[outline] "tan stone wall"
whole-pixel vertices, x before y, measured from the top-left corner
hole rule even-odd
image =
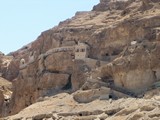
[[[79,44],[75,46],[75,59],[80,59],[87,58],[89,54],[88,52],[89,48],[88,45],[86,45],[82,43],[77,43]]]
[[[75,55],[75,59],[81,59],[89,57],[87,56],[89,55],[85,52],[76,52]]]

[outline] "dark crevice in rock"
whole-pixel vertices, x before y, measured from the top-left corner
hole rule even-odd
[[[105,76],[101,78],[102,82],[104,82],[110,84],[114,84],[114,81],[112,76]]]
[[[113,109],[105,111],[105,113],[109,116],[111,116],[117,113],[123,109],[121,108],[116,108],[118,109]]]
[[[66,74],[70,75],[71,74],[65,71],[52,70],[45,70],[44,69],[43,74],[46,73],[51,73],[62,74]]]
[[[72,89],[72,83],[71,79],[72,75],[70,75],[68,79],[68,83],[61,89],[64,90]]]
[[[155,79],[156,81],[157,79],[156,71],[152,71],[153,73],[153,75]]]
[[[45,70],[45,73],[49,73],[47,72],[51,73],[55,73],[60,74],[60,71],[56,71],[55,69],[55,71]]]

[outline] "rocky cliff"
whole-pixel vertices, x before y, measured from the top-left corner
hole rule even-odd
[[[4,105],[4,99],[0,100],[0,104],[3,108],[1,114],[3,116],[18,114],[14,116],[5,119],[29,119],[40,120],[44,118],[47,119],[79,119],[83,120],[104,119],[108,120],[111,119],[124,119],[135,120],[140,118],[147,119],[159,118],[159,109],[158,105],[159,101],[160,71],[160,57],[159,53],[160,47],[160,2],[157,0],[100,0],[99,4],[93,7],[93,10],[88,12],[77,12],[74,17],[65,21],[59,23],[59,25],[49,30],[42,32],[40,36],[33,42],[16,51],[9,54],[10,58],[6,68],[1,67],[2,77],[11,81],[13,85],[11,98],[9,98],[7,105]],[[130,106],[130,104],[134,104],[136,106]],[[41,105],[47,109],[45,109],[40,107]]]

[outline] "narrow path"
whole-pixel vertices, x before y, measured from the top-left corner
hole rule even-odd
[[[106,83],[95,79],[93,80],[89,80],[89,82],[97,82],[101,84],[102,86],[107,87],[111,89],[122,93],[132,97],[137,97],[137,95],[133,92],[127,89],[115,86],[113,83]],[[113,80],[112,79],[112,81],[113,81]]]

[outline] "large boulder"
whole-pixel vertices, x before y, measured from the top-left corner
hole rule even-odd
[[[46,67],[46,70],[56,72],[56,71],[59,72],[57,71],[69,72],[69,68],[71,68],[72,70],[73,63],[71,55],[71,53],[57,52],[59,53],[54,53],[50,55],[47,56],[44,62]]]
[[[40,79],[39,83],[38,84],[39,89],[61,89],[65,87],[69,81],[69,75],[67,74],[63,74],[59,73],[61,74],[55,73],[47,73],[43,74],[43,75]]]
[[[75,100],[76,101],[80,103],[86,103],[96,100],[94,99],[99,99],[108,100],[111,92],[110,89],[111,88],[107,88],[104,87],[97,89],[86,90],[84,91],[80,90],[74,93],[73,96],[73,97]]]

